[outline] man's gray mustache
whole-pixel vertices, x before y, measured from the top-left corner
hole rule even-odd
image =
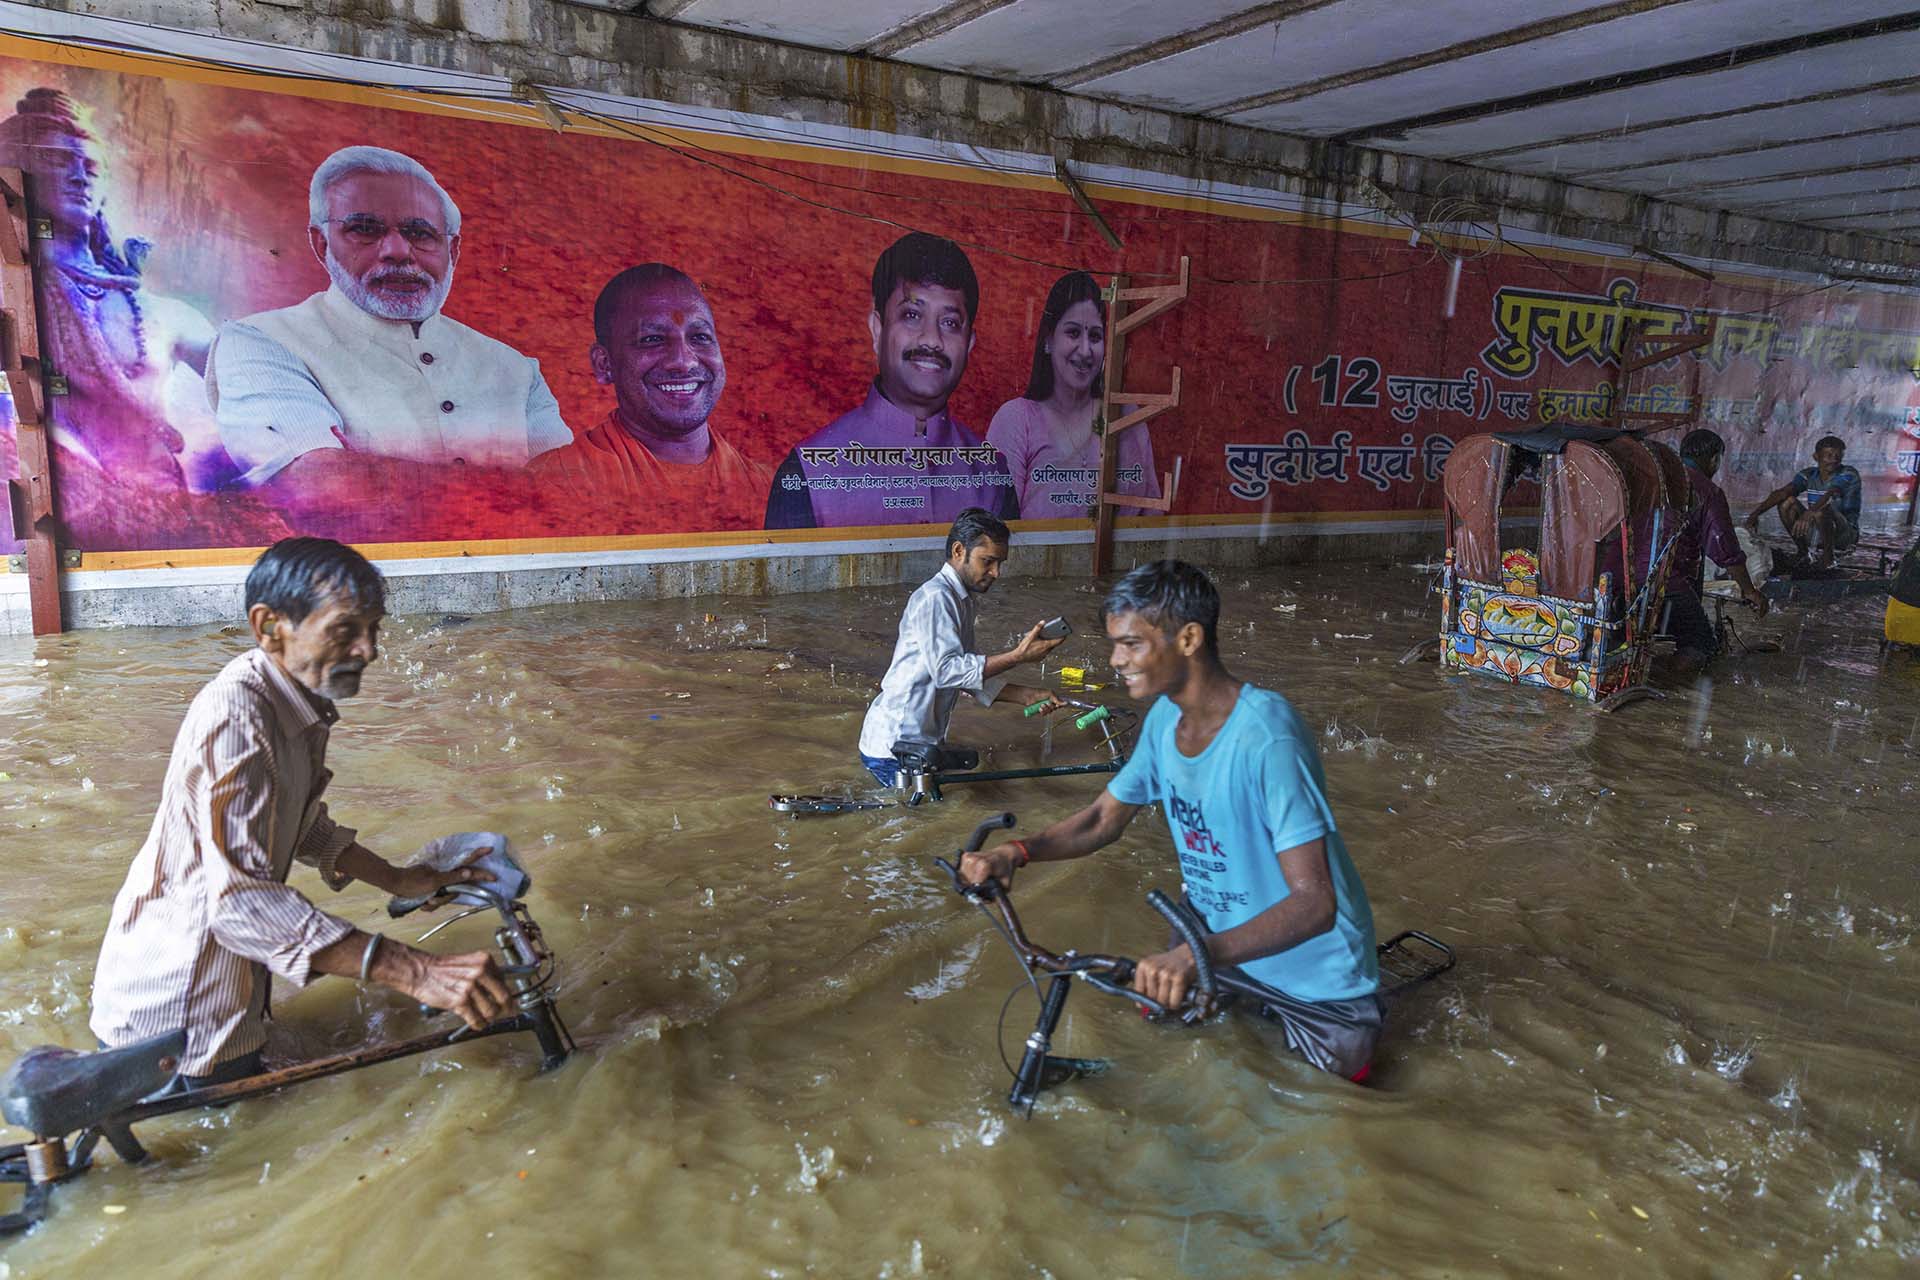
[[[433,283],[432,277],[423,272],[385,272],[368,277],[365,281],[368,287],[390,287],[397,284],[418,285],[431,288]]]

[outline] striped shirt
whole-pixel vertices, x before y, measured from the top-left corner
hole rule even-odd
[[[263,1047],[270,971],[299,986],[312,981],[312,956],[351,933],[348,923],[323,912],[285,882],[294,858],[315,867],[336,891],[351,881],[333,868],[357,833],[332,821],[321,798],[332,776],[323,763],[330,727],[338,717],[331,703],[308,692],[257,647],[235,658],[193,700],[173,746],[156,819],[116,898],[95,974],[91,1029],[106,1047],[115,1047],[185,1026],[189,1043],[179,1069],[185,1075],[205,1075],[217,1065]]]
[[[896,648],[879,692],[866,713],[859,744],[861,755],[884,760],[890,756],[893,743],[902,739],[923,743],[943,743],[959,693],[968,691],[982,706],[989,706],[1008,682],[1004,677],[985,677],[985,656],[973,651],[978,596],[967,588],[949,563],[912,594],[900,621]]]

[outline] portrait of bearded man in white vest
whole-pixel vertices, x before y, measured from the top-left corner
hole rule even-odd
[[[258,313],[222,325],[209,355],[205,384],[223,444],[239,469],[238,486],[256,489],[300,527],[311,528],[368,494],[429,487],[471,467],[515,468],[574,439],[535,359],[442,314],[462,245],[460,209],[431,173],[411,157],[383,148],[353,145],[334,152],[315,169],[309,188],[308,243],[329,277],[331,286],[290,307]]]

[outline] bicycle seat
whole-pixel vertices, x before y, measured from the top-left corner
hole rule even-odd
[[[0,1117],[41,1137],[55,1137],[83,1129],[110,1117],[166,1086],[174,1077],[188,1041],[185,1028],[119,1048],[88,1053],[44,1045],[26,1051],[0,1079]]]
[[[904,739],[894,742],[890,752],[903,770],[918,773],[940,773],[970,771],[979,766],[979,751],[971,749]]]

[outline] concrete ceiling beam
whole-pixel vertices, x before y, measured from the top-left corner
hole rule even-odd
[[[1784,199],[1740,205],[1741,212],[1772,217],[1783,217],[1789,220],[1801,222],[1823,220],[1818,217],[1801,216],[1810,208],[1839,207],[1850,201],[1856,202],[1909,193],[1920,193],[1920,184],[1906,183],[1839,195],[1815,197],[1811,199]],[[1843,209],[1832,218],[1841,220],[1858,215],[1849,210]],[[1778,213],[1762,212],[1776,209]]]
[[[1863,215],[1847,217],[1812,217],[1804,220],[1803,224],[1819,228],[1845,231],[1860,230],[1878,231],[1901,230],[1920,225],[1920,208],[1906,208],[1902,207]]]
[[[1704,193],[1721,193],[1747,186],[1785,181],[1808,179],[1877,170],[1895,170],[1920,164],[1920,155],[1908,155],[1862,165],[1858,163],[1787,172],[1779,172],[1688,186],[1661,188],[1657,193],[1643,192],[1666,198],[1694,196]]]
[[[1746,146],[1674,156],[1639,164],[1592,169],[1569,168],[1561,171],[1568,179],[1608,180],[1639,171],[1678,164],[1691,164],[1737,156],[1750,156],[1794,146],[1818,143],[1836,143],[1913,130],[1920,127],[1920,118],[1866,129],[1775,140]],[[1801,176],[1795,173],[1768,175],[1766,180]]]
[[[1019,0],[954,0],[940,8],[893,28],[856,47],[856,51],[880,58],[897,57],[913,47],[957,29],[977,19],[1014,4]]]
[[[1531,92],[1456,106],[1412,117],[1374,123],[1336,136],[1335,140],[1346,143],[1388,142],[1412,130],[1463,122],[1563,102],[1623,88],[1632,88],[1794,55],[1813,49],[1895,33],[1920,30],[1920,11],[1843,27],[1744,46],[1634,71],[1598,77]]]
[[[1340,3],[1345,0],[1279,0],[1263,4],[1209,24],[1167,37],[1085,65],[1048,78],[1047,83],[1055,88],[1068,89],[1233,37],[1294,16]]]
[[[1637,136],[1666,129],[1730,119],[1756,112],[1808,105],[1853,97],[1920,89],[1920,77],[1906,77],[1898,79],[1804,95],[1798,97],[1752,103],[1740,107],[1673,117],[1649,119],[1636,124],[1615,126],[1605,129],[1558,136],[1483,151],[1463,153],[1456,157],[1462,163],[1485,164],[1514,156],[1552,150],[1556,148]]]
[[[1533,42],[1570,31],[1611,22],[1683,3],[1687,0],[1617,0],[1613,4],[1545,20],[1363,68],[1249,96],[1208,109],[1209,115],[1230,116],[1296,101],[1333,90],[1371,83],[1416,70],[1451,62],[1495,50]]]

